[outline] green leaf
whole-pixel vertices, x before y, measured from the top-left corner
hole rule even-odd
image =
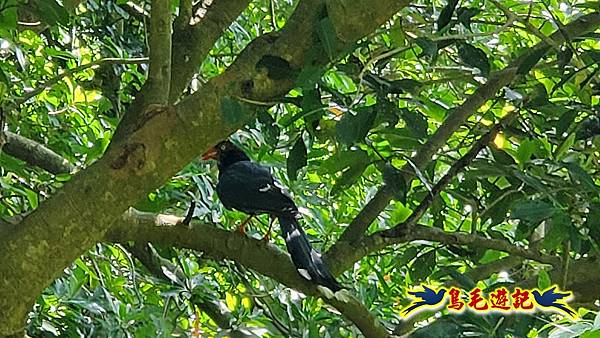
[[[600,330],[594,330],[592,331],[588,331],[583,333],[580,337],[581,338],[600,338]]]
[[[290,180],[295,180],[297,177],[297,173],[299,170],[307,165],[307,149],[303,140],[302,135],[300,136],[290,151],[287,160],[287,173]]]
[[[401,115],[406,124],[406,128],[416,137],[420,139],[423,139],[427,137],[428,124],[427,119],[423,117],[420,113],[411,110],[405,109],[401,109]]]
[[[436,262],[436,255],[434,250],[432,250],[416,258],[411,267],[411,272],[410,272],[413,283],[417,284],[423,281],[431,275],[435,266]]]
[[[238,305],[238,299],[237,295],[233,294],[229,292],[226,292],[225,299],[226,304],[229,310],[232,311],[236,310],[236,309]]]
[[[458,3],[458,0],[448,0],[448,1],[447,5],[443,8],[437,20],[437,31],[439,32],[447,26],[451,22],[452,16],[456,7]]]
[[[525,57],[523,61],[519,66],[517,70],[517,74],[521,75],[529,73],[529,72],[550,49],[550,47],[546,47],[544,48],[540,48],[535,50]]]
[[[523,168],[524,164],[529,161],[531,157],[535,151],[537,147],[537,146],[536,142],[529,139],[524,139],[521,143],[518,148],[516,154],[516,159],[518,162],[520,167]]]
[[[38,196],[36,192],[32,190],[28,189],[24,189],[25,193],[26,193],[27,199],[32,209],[36,209],[38,206]]]
[[[5,8],[0,12],[0,28],[8,30],[13,30],[17,28],[18,16],[17,11],[17,7],[14,1],[9,1],[4,4]]]
[[[460,7],[456,11],[458,19],[458,22],[462,24],[463,26],[469,30],[471,30],[471,20],[474,16],[478,15],[481,11],[481,9],[475,8]]]
[[[543,248],[548,250],[552,250],[557,248],[563,241],[569,238],[571,230],[571,219],[569,215],[562,211],[559,211],[554,214],[550,220],[549,224],[549,228],[544,236],[543,243]]]
[[[481,73],[484,77],[488,77],[490,72],[490,63],[486,54],[483,50],[467,43],[464,43],[459,46],[458,51],[459,56],[461,59],[461,61],[468,65],[479,69]]]
[[[339,141],[345,144],[350,145],[363,140],[365,138],[372,126],[376,116],[376,112],[370,107],[365,107],[356,109],[356,114],[350,111],[346,112],[340,121],[336,124],[336,133]]]
[[[559,160],[565,159],[564,158],[568,152],[568,150],[572,147],[575,142],[576,138],[576,133],[571,133],[556,150],[554,156],[555,159],[561,161]]]
[[[59,23],[63,25],[67,25],[69,21],[69,14],[64,7],[54,0],[31,0],[29,3],[30,9],[34,12],[41,18],[43,22],[49,25],[53,25]]]
[[[541,269],[539,272],[538,276],[537,285],[540,290],[544,290],[551,286],[551,279],[549,275],[545,269]]]
[[[415,39],[415,43],[422,49],[422,55],[428,56],[434,60],[437,56],[438,50],[438,46],[436,42],[428,38],[420,37]]]
[[[335,29],[330,18],[326,17],[319,21],[317,32],[320,41],[328,57],[332,62],[336,57],[339,44],[339,41],[336,34]]]
[[[542,201],[526,200],[528,201],[518,201],[513,205],[513,209],[511,215],[512,218],[519,219],[533,223],[538,223],[541,221],[550,217],[555,213],[557,209],[552,205]]]

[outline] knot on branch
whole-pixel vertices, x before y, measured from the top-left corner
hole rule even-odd
[[[293,68],[289,61],[279,56],[273,55],[265,55],[256,63],[256,70],[259,72],[264,72],[269,79],[277,81],[289,79],[295,79],[299,71]]]
[[[117,158],[111,163],[111,167],[116,170],[119,170],[129,165],[129,167],[137,173],[142,172],[146,165],[146,146],[142,143],[128,143],[123,146],[121,152]]]

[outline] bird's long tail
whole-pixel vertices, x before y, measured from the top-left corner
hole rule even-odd
[[[329,289],[335,293],[335,292],[343,288],[335,279],[319,253],[313,249],[308,240],[295,215],[282,215],[278,217],[287,248],[291,256],[292,260],[300,275],[313,282]]]

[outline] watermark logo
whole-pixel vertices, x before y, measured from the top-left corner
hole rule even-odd
[[[554,285],[544,290],[515,288],[512,292],[503,287],[497,288],[486,296],[480,288],[475,288],[467,292],[454,287],[450,288],[441,287],[436,289],[423,285],[417,290],[412,290],[408,292],[414,300],[406,308],[401,311],[401,315],[406,318],[425,310],[438,310],[444,307],[454,313],[461,313],[468,310],[478,313],[499,312],[509,313],[514,312],[527,313],[535,311],[554,312],[569,316],[573,319],[577,318],[577,314],[567,303],[572,297],[572,293],[568,291],[560,291],[558,286]]]

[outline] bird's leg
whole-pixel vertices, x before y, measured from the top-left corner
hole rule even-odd
[[[268,242],[269,242],[270,238],[270,235],[275,218],[275,216],[271,215],[269,215],[270,220],[269,227],[266,233],[263,237],[262,240]]]
[[[255,215],[251,215],[239,225],[237,229],[240,233],[245,235],[246,233],[245,228],[246,226],[251,220],[254,216]]]

